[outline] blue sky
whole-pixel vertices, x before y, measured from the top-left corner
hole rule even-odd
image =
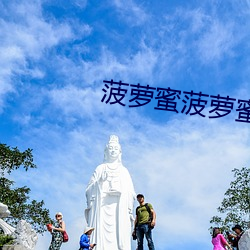
[[[63,245],[62,249],[77,249],[80,236],[85,226],[84,211],[86,206],[85,189],[95,167],[103,161],[104,147],[111,133],[119,136],[123,152],[123,162],[130,172],[137,193],[144,193],[146,201],[151,202],[157,214],[157,225],[153,233],[156,249],[161,250],[192,249],[212,249],[211,240],[208,229],[210,218],[214,215],[233,176],[231,170],[249,165],[250,155],[250,122],[236,122],[240,114],[238,100],[250,100],[249,64],[250,46],[250,0],[158,1],[112,0],[97,1],[73,0],[69,3],[61,0],[19,1],[2,1],[0,3],[0,130],[1,142],[21,149],[32,148],[37,169],[26,172],[21,170],[11,175],[17,186],[26,185],[31,188],[31,198],[44,200],[52,216],[59,210],[63,213],[70,239],[68,243]],[[179,112],[156,110],[157,100],[153,98],[146,106],[129,108],[130,86],[124,100],[125,106],[102,102],[104,85],[103,80],[131,83],[156,88],[168,88],[182,91],[177,107]],[[183,107],[184,91],[207,94],[207,104],[202,111],[205,116],[180,113]],[[209,118],[211,108],[211,95],[234,98],[234,107],[228,115],[218,118]],[[45,233],[38,241],[37,250],[47,249],[50,242],[50,233]]]

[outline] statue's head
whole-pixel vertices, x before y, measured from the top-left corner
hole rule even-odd
[[[105,148],[104,153],[104,162],[113,162],[117,160],[120,162],[121,162],[121,153],[122,155],[121,145],[119,143],[119,138],[115,135],[111,135],[109,139],[109,141]]]

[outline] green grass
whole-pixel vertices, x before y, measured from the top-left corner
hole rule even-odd
[[[4,245],[12,245],[14,242],[14,240],[12,236],[8,235],[0,234],[0,247]]]

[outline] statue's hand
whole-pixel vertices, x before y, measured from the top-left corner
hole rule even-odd
[[[133,214],[130,213],[130,221],[134,222],[135,218],[134,220]]]
[[[87,201],[87,209],[90,209],[92,206],[95,199],[95,195],[92,195],[90,199],[88,200]]]
[[[87,209],[90,209],[91,208],[93,204],[92,200],[91,199],[87,205]]]

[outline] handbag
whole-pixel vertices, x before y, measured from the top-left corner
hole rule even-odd
[[[65,231],[61,234],[63,234],[63,242],[68,242],[69,238],[69,237],[66,231]]]
[[[47,224],[46,227],[47,225],[47,230],[50,232],[52,232],[52,224]]]

